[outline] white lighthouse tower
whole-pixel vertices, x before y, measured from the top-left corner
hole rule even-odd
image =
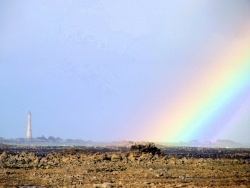
[[[27,133],[26,138],[29,139],[27,140],[32,139],[32,135],[31,122],[31,114],[29,111],[27,118]]]

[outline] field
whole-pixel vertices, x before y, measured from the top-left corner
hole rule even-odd
[[[138,145],[131,148],[123,147],[58,147],[18,146],[0,145],[0,187],[27,187],[31,186],[44,187],[145,187],[225,187],[250,187],[250,149],[201,148],[179,147],[161,147],[161,151],[152,144],[147,145]]]

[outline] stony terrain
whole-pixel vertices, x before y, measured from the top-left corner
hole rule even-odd
[[[133,146],[129,149],[123,148],[101,148],[71,147],[21,147],[0,145],[0,187],[26,187],[30,186],[45,187],[145,187],[239,187],[246,188],[250,187],[250,149],[219,149],[197,148],[166,148],[164,153],[152,144],[140,145]]]

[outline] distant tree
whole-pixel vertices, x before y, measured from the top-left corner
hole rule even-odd
[[[46,138],[43,134],[42,137],[42,138],[46,140]]]
[[[35,138],[38,140],[47,140],[45,136],[43,135],[40,137]]]

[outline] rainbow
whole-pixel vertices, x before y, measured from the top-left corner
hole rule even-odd
[[[192,84],[188,83],[183,90],[184,91],[174,102],[169,104],[163,103],[164,105],[155,110],[156,112],[153,116],[146,120],[145,127],[145,131],[142,139],[146,140],[174,142],[179,141],[187,141],[195,139],[202,140],[214,140],[221,136],[220,134],[230,130],[232,126],[237,126],[237,123],[232,123],[239,109],[246,98],[246,97],[250,97],[250,28],[247,28],[245,34],[241,35],[241,38],[227,46],[222,54],[214,59],[211,58],[208,62],[204,62],[204,67],[205,71],[197,77],[192,79]],[[209,63],[210,67],[206,67]]]

